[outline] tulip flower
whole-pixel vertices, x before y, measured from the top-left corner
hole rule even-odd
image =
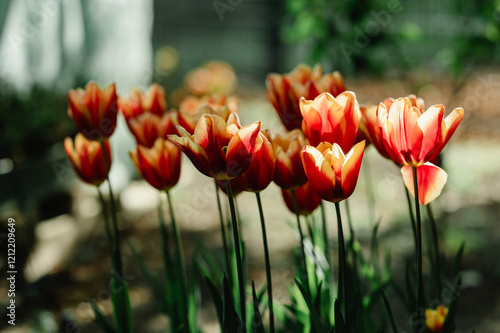
[[[448,309],[445,307],[441,305],[440,305],[434,310],[430,309],[426,309],[425,314],[426,319],[425,317],[427,327],[430,333],[441,333],[442,331],[442,327],[445,321],[446,317],[448,313]]]
[[[233,197],[237,197],[240,194],[245,190],[241,181],[240,182],[240,177],[238,177],[230,180],[231,190]],[[218,187],[223,191],[223,193],[227,195],[227,190],[225,180],[219,179],[215,179],[216,182]]]
[[[226,123],[223,118],[215,115],[204,114],[198,122],[193,135],[188,132],[181,126],[177,126],[180,136],[174,135],[168,135],[169,140],[181,148],[199,171],[207,176],[218,179],[231,179],[240,175],[248,169],[255,153],[260,147],[257,141],[261,127],[261,122],[256,122],[250,126],[241,127],[240,121],[236,113],[231,113]]]
[[[118,102],[120,109],[128,124],[130,120],[137,117],[145,112],[149,112],[157,115],[161,117],[165,112],[167,107],[165,90],[158,84],[155,83],[151,85],[146,93],[137,88],[133,88],[128,99],[120,98]]]
[[[227,63],[219,61],[211,61],[188,73],[185,78],[185,85],[190,92],[195,95],[200,96],[219,93],[231,93],[236,86],[237,80],[233,68]]]
[[[303,118],[302,129],[305,135],[308,139],[311,145],[316,146],[323,142],[336,143],[341,147],[343,151],[349,151],[355,143],[361,116],[359,105],[353,92],[347,91],[335,97],[328,93],[322,93],[313,100],[308,100],[303,97],[300,98],[300,110]]]
[[[254,192],[260,192],[266,188],[270,184],[273,179],[275,168],[275,160],[276,160],[272,144],[266,135],[260,132],[255,144],[259,147],[255,152],[249,167],[242,175],[237,178],[242,183],[242,187],[247,191]]]
[[[387,152],[396,163],[413,167],[417,167],[435,158],[441,151],[452,136],[463,117],[463,108],[457,108],[451,112],[451,114],[444,118],[444,105],[432,105],[427,111],[423,112],[417,107],[413,106],[409,98],[399,98],[393,103],[389,109],[382,103],[378,106],[377,113],[378,122]]]
[[[196,124],[203,114],[212,114],[221,116],[226,122],[231,112],[238,112],[238,103],[236,97],[231,96],[227,97],[223,95],[215,95],[213,96],[206,96],[199,98],[192,96],[188,96],[180,103],[178,120],[179,124],[186,129],[189,133],[193,134]]]
[[[146,181],[152,186],[161,191],[167,191],[177,184],[180,176],[181,158],[181,151],[172,143],[170,141],[159,138],[154,143],[154,145],[150,148],[138,145],[136,150],[130,152],[130,156],[139,172]]]
[[[107,85],[103,90],[94,82],[90,82],[86,86],[84,90],[80,88],[68,91],[68,99],[69,103],[68,114],[74,121],[79,130],[87,139],[97,141],[106,141],[113,133],[116,127],[117,115],[118,110],[117,105],[117,97],[115,85],[114,83]]]
[[[64,142],[64,147],[67,155],[76,173],[83,182],[99,186],[107,177],[106,167],[102,152],[101,143],[87,139],[82,133],[78,133],[74,141],[74,145],[72,138],[67,137]],[[111,164],[111,154],[109,141],[105,141],[104,145],[109,163]]]
[[[403,166],[401,170],[405,184],[410,192],[414,195],[412,167],[417,167],[417,173],[419,196],[419,203],[426,205],[439,195],[447,180],[447,175],[445,171],[430,162],[436,159],[438,155],[452,136],[463,117],[463,108],[456,108],[444,119],[444,107],[440,105],[434,105],[424,112],[418,107],[423,107],[422,99],[400,98],[398,100],[381,103],[377,109],[377,120],[384,146],[390,158],[398,164]],[[388,110],[386,104],[391,106]]]
[[[273,181],[284,190],[291,190],[300,186],[307,182],[307,177],[305,173],[301,158],[301,149],[308,143],[303,133],[298,128],[283,135],[277,135],[272,141],[273,146],[275,153],[276,159],[274,176]]]
[[[177,134],[177,112],[167,112],[160,116],[150,112],[146,112],[128,120],[129,128],[136,139],[137,143],[148,148],[153,146],[157,138],[165,139],[168,134]]]
[[[298,65],[291,73],[282,75],[278,74],[269,74],[266,80],[267,96],[272,105],[273,105],[285,127],[289,130],[297,129],[301,128],[302,122],[302,116],[299,107],[299,99],[303,97],[308,100],[313,99],[323,92],[328,92],[335,97],[346,90],[342,77],[339,72],[324,74],[321,66],[317,65],[312,69],[308,66],[304,65]]]
[[[308,215],[312,213],[319,206],[321,202],[321,198],[316,195],[312,187],[309,181],[301,186],[295,189],[295,194],[297,202],[298,210],[299,215]],[[287,190],[282,190],[282,195],[287,207],[291,212],[295,214],[295,211],[291,191]]]
[[[335,203],[347,199],[354,191],[357,181],[364,151],[365,143],[364,141],[355,145],[351,151],[345,156],[340,146],[336,143],[332,144],[325,142],[320,143],[317,147],[307,146],[302,149],[301,155],[305,171],[314,191],[321,199]]]

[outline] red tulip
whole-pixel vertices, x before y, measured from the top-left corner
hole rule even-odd
[[[389,109],[382,103],[378,106],[377,113],[378,123],[384,143],[386,149],[389,155],[396,163],[413,167],[419,166],[433,159],[439,154],[453,134],[463,117],[463,108],[456,108],[451,114],[444,118],[444,105],[432,105],[427,111],[423,112],[417,107],[413,106],[409,98],[399,98],[393,103]]]
[[[129,120],[137,117],[145,112],[149,112],[161,116],[164,114],[167,108],[166,95],[164,89],[156,83],[151,85],[146,93],[137,88],[133,88],[128,99],[119,98],[119,107],[129,125]]]
[[[274,177],[273,179],[275,183],[283,189],[290,190],[299,187],[307,182],[307,177],[305,173],[301,158],[301,150],[308,142],[301,130],[295,129],[283,135],[277,135],[272,141],[273,146],[276,158]]]
[[[275,168],[275,160],[276,160],[272,144],[271,143],[266,135],[261,132],[256,141],[256,146],[260,147],[255,152],[249,167],[242,175],[237,178],[242,184],[244,190],[252,192],[259,192],[265,189],[270,184],[273,179]]]
[[[185,84],[188,90],[193,94],[200,96],[219,93],[231,93],[235,88],[237,81],[233,68],[227,63],[219,61],[211,61],[188,73],[185,78]]]
[[[108,85],[101,91],[100,87],[94,82],[90,82],[86,85],[85,90],[80,88],[68,91],[68,98],[69,104],[68,113],[74,120],[79,130],[87,139],[97,141],[106,141],[113,133],[116,127],[117,115],[118,110],[117,105],[117,97],[115,85],[114,83]]]
[[[146,112],[128,120],[129,128],[136,139],[137,143],[146,147],[152,147],[157,138],[165,139],[168,134],[177,134],[177,112],[173,111],[164,113],[162,117],[150,112]]]
[[[311,185],[311,182],[308,182],[301,186],[295,189],[295,194],[297,202],[298,210],[300,215],[308,215],[312,213],[319,206],[321,202],[321,198],[316,195]],[[292,195],[290,190],[282,190],[282,195],[287,206],[290,211],[295,214],[295,209],[294,207]]]
[[[198,170],[205,175],[218,179],[231,179],[240,175],[248,169],[255,153],[260,147],[257,141],[261,127],[261,122],[256,122],[251,125],[245,127],[241,127],[237,113],[231,113],[226,123],[224,119],[215,115],[204,114],[198,122],[193,135],[189,133],[181,126],[177,127],[180,135],[167,135],[170,140],[182,149]]]
[[[71,138],[67,137],[64,142],[64,147],[67,155],[76,173],[83,182],[99,186],[107,177],[106,166],[103,157],[101,145],[99,142],[88,140],[82,133],[78,133],[74,141],[74,146]],[[111,167],[111,154],[109,141],[105,141],[104,144],[107,157]]]
[[[322,93],[313,100],[306,100],[304,97],[300,98],[300,109],[303,117],[302,128],[311,145],[316,146],[322,142],[336,143],[341,147],[343,151],[349,151],[355,143],[358,130],[358,126],[361,116],[359,105],[353,92],[346,91],[335,97],[328,93]]]
[[[181,160],[181,152],[174,144],[167,140],[159,138],[154,143],[154,145],[150,148],[138,145],[136,150],[129,153],[137,169],[144,179],[152,186],[159,190],[167,191],[177,184],[180,176]]]
[[[223,95],[216,95],[214,96],[206,96],[199,98],[192,96],[188,96],[180,103],[178,120],[180,125],[186,129],[189,133],[193,134],[196,124],[203,114],[213,114],[222,117],[226,122],[231,112],[238,112],[238,103],[236,97],[231,96],[227,97]]]
[[[302,124],[302,116],[299,107],[299,99],[302,97],[309,100],[313,99],[318,96],[321,92],[328,92],[334,96],[336,96],[346,90],[344,85],[342,76],[337,72],[324,74],[321,66],[317,65],[312,69],[308,66],[304,65],[298,65],[291,73],[282,75],[278,74],[269,74],[266,80],[267,96],[269,100],[277,112],[282,122],[288,130],[299,129]]]
[[[419,202],[424,205],[428,204],[439,196],[447,181],[447,174],[444,170],[429,162],[426,163],[417,167],[417,175],[419,198]],[[413,171],[410,166],[402,166],[401,171],[405,185],[413,196],[415,196],[414,188]]]
[[[240,182],[240,177],[238,177],[230,180],[230,184],[233,197],[235,197],[241,193],[245,190],[241,181]],[[227,190],[225,180],[220,179],[216,179],[216,182],[219,188],[227,195]]]
[[[304,147],[302,151],[302,159],[305,171],[314,191],[321,199],[332,202],[338,202],[347,199],[353,192],[356,186],[365,146],[364,141],[355,145],[349,153],[345,156],[339,145],[335,143],[332,145],[326,142],[320,143],[317,148],[310,146]]]

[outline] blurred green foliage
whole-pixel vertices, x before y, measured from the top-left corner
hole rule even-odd
[[[8,157],[22,160],[25,155],[34,154],[42,151],[46,148],[57,142],[61,142],[65,136],[70,135],[76,131],[73,122],[66,112],[67,106],[66,94],[47,88],[37,86],[26,96],[21,95],[4,84],[0,90],[0,134],[0,157]]]
[[[482,0],[437,1],[427,0],[420,1],[402,0],[343,0],[339,1],[319,0],[287,0],[281,35],[283,41],[291,43],[305,42],[310,54],[311,62],[321,62],[327,67],[338,69],[347,74],[366,72],[373,75],[380,75],[388,72],[401,78],[406,71],[423,68],[448,74],[455,78],[460,77],[469,66],[497,64],[500,62],[500,1]]]

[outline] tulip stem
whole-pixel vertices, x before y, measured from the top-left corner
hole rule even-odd
[[[345,278],[346,270],[346,259],[345,246],[341,216],[340,206],[338,202],[335,202],[336,213],[337,217],[338,238],[339,248],[339,275],[338,292],[337,297],[340,301],[340,304],[343,304],[344,310],[344,318],[347,318],[347,314],[348,308],[347,298],[345,294],[345,290],[346,276]]]
[[[297,225],[299,233],[300,239],[301,248],[301,252],[303,264],[303,268],[305,285],[307,286],[307,290],[308,290],[310,294],[310,288],[308,274],[306,256],[304,246],[304,238],[300,221],[300,217],[297,200],[296,197],[295,190],[291,190],[291,194],[297,221]]]
[[[415,249],[417,249],[417,239],[416,224],[412,206],[410,193],[409,192],[405,185],[403,184],[404,187],[407,200],[410,217],[411,218],[413,237],[414,239]]]
[[[177,226],[172,203],[170,193],[169,191],[165,191],[167,195],[167,200],[168,202],[171,219],[173,230],[175,246],[176,246],[176,258],[181,287],[182,299],[180,300],[181,304],[184,308],[183,309],[184,314],[183,315],[185,320],[184,324],[186,328],[186,332],[190,332],[189,331],[188,309],[187,304],[188,296],[186,284],[186,273],[184,259],[182,241],[179,230]]]
[[[417,171],[417,167],[412,167],[413,173],[414,188],[415,198],[416,220],[417,224],[416,225],[417,252],[417,310],[417,321],[416,332],[425,332],[425,323],[423,303],[424,303],[423,277],[422,268],[422,246],[421,223],[419,200],[418,187]]]
[[[426,206],[429,219],[431,223],[431,228],[433,240],[434,249],[435,253],[435,269],[436,285],[438,293],[438,295],[441,295],[441,271],[440,256],[439,243],[437,229],[436,224],[430,204],[429,202]]]
[[[328,263],[330,262],[329,257],[329,241],[327,227],[326,221],[326,217],[324,205],[322,199],[320,203],[321,212],[323,235],[324,249],[325,257]]]
[[[128,284],[125,278],[121,254],[119,236],[119,232],[114,197],[109,177],[110,165],[104,142],[100,142],[105,167],[110,199],[110,206],[112,221],[112,226],[114,235],[114,239],[112,255],[112,262],[114,273],[113,271],[111,280],[112,290],[117,294],[112,296],[115,321],[117,327],[120,332],[132,332],[132,318],[130,300],[128,290]]]
[[[260,192],[256,192],[256,195],[261,223],[262,235],[263,239],[265,262],[267,283],[268,299],[269,316],[270,330],[271,333],[274,333],[275,329],[274,328],[274,319],[273,302],[272,279],[271,274],[271,270],[268,246],[266,229],[264,216],[262,206],[260,195]]]
[[[364,173],[365,186],[367,198],[367,203],[369,216],[370,224],[371,229],[373,229],[375,222],[375,199],[373,187],[373,182],[371,173],[371,169],[368,156],[367,157],[366,153],[363,161],[364,169],[363,175]]]
[[[214,180],[217,203],[219,214],[220,219],[220,223],[222,242],[224,254],[226,269],[226,276],[228,276],[230,289],[232,289],[233,284],[232,281],[232,272],[229,257],[226,232],[220,199],[220,197],[217,182],[215,178]]]
[[[102,206],[105,230],[108,242],[109,252],[110,250],[111,255],[113,254],[112,249],[113,251],[114,243],[113,238],[111,232],[110,226],[109,217],[107,209],[104,198],[100,189],[99,186],[96,186],[101,204]]]
[[[239,233],[234,202],[234,200],[231,187],[230,180],[226,179],[225,182],[227,195],[230,207],[231,214],[233,235],[234,241],[234,245],[236,254],[236,258],[238,278],[239,289],[240,299],[240,314],[242,318],[242,332],[246,332],[246,321],[245,298],[245,289],[243,275],[242,258],[241,254]]]

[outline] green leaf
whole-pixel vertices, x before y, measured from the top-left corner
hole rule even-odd
[[[443,324],[442,328],[442,332],[450,333],[455,331],[456,306],[458,297],[458,289],[461,285],[461,278],[458,278],[454,284],[453,291],[452,296],[453,294],[453,299],[449,305],[448,306],[448,313]]]
[[[232,296],[226,276],[224,274],[223,281],[223,323],[222,328],[223,326],[223,332],[228,333],[237,332],[241,331],[241,320],[236,312],[233,304],[233,300]]]
[[[205,276],[205,280],[208,286],[216,311],[220,326],[222,327],[223,325],[223,318],[224,312],[223,301],[221,296],[217,289],[209,277]]]
[[[397,327],[394,320],[392,311],[388,300],[382,288],[380,288],[380,292],[383,298],[384,304],[387,312],[393,333],[398,333]]]
[[[459,271],[461,261],[463,256],[465,245],[465,241],[463,241],[460,246],[455,257],[452,273],[452,278],[455,279],[457,278]]]
[[[252,285],[253,305],[253,319],[252,324],[253,332],[256,333],[265,333],[264,329],[264,325],[262,321],[262,317],[260,312],[259,309],[259,301],[256,294],[254,282],[252,279]]]
[[[111,297],[113,307],[113,311],[115,322],[119,332],[132,332],[132,313],[130,301],[129,297],[128,284],[125,280],[124,277],[118,276],[117,272],[114,271],[110,281]]]
[[[316,310],[312,301],[310,295],[305,289],[301,283],[295,278],[295,282],[301,292],[304,299],[309,309],[312,324],[316,332],[325,332],[326,330],[323,325],[321,321],[320,317]]]
[[[340,303],[338,299],[336,299],[334,304],[335,310],[335,333],[348,333],[344,319],[341,312],[341,307]]]
[[[94,311],[95,317],[95,321],[105,333],[118,333],[115,329],[103,314],[98,307],[94,300],[90,299],[86,299]]]

